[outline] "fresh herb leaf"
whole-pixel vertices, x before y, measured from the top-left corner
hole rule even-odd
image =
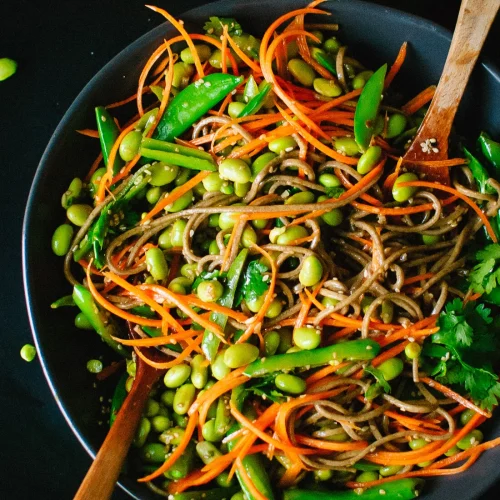
[[[214,35],[218,37],[223,35],[223,28],[225,24],[228,28],[228,34],[231,36],[241,36],[243,32],[241,25],[233,18],[227,18],[221,17],[211,16],[204,26],[204,31],[209,35]]]
[[[386,380],[381,370],[371,365],[367,365],[364,369],[364,372],[371,374],[377,381],[382,387],[385,393],[390,393],[391,391],[391,387],[387,381]]]
[[[477,293],[491,293],[496,287],[500,285],[500,244],[491,244],[480,250],[475,253],[475,258],[478,262],[469,274],[469,281],[472,290]]]
[[[258,260],[254,260],[249,263],[242,278],[236,293],[236,297],[235,306],[240,305],[243,300],[248,301],[254,301],[263,295],[269,289],[269,277],[265,274],[268,270],[267,266]]]
[[[331,187],[326,189],[326,195],[330,198],[339,198],[345,191],[346,190],[342,187],[338,186],[334,187]]]

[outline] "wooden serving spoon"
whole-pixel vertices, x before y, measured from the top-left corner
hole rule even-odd
[[[415,137],[404,157],[409,169],[420,174],[425,174],[425,180],[440,182],[444,184],[449,184],[449,169],[410,164],[414,161],[432,161],[448,159],[448,140],[454,118],[472,71],[480,53],[488,32],[500,6],[500,0],[463,0],[461,6],[447,59],[434,96],[428,111],[425,116]]]
[[[153,368],[138,357],[136,361],[136,374],[133,386],[118,413],[116,418],[74,498],[76,500],[107,500],[111,497],[127,454],[135,434],[139,421],[153,385],[165,371]],[[150,348],[141,348],[141,352],[145,352],[152,361],[163,362],[167,360],[167,356],[156,349]],[[136,334],[129,323],[130,337],[137,338]]]

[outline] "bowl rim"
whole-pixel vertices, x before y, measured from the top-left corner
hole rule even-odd
[[[66,422],[81,445],[93,460],[97,452],[75,425],[59,395],[59,392],[45,357],[38,333],[39,322],[33,309],[32,299],[33,263],[30,262],[30,251],[28,243],[28,232],[36,206],[37,188],[53,155],[53,151],[73,115],[80,108],[80,102],[101,80],[104,75],[122,62],[130,57],[130,53],[138,52],[163,34],[167,26],[172,29],[168,22],[164,22],[148,31],[129,44],[114,56],[85,84],[64,114],[54,131],[39,161],[28,195],[22,226],[22,267],[24,296],[30,327],[44,376],[57,405]],[[334,11],[336,4],[342,4],[344,9],[355,11],[362,9],[384,12],[409,21],[420,30],[433,32],[451,44],[452,32],[435,22],[411,13],[363,0],[329,0],[324,7]],[[200,16],[212,7],[220,8],[224,6],[231,8],[240,3],[250,8],[262,7],[263,0],[214,0],[175,15],[176,18],[192,17]],[[481,55],[477,63],[500,85],[500,71],[489,57]],[[473,498],[478,498],[500,478],[500,471],[497,477],[482,478],[481,484]],[[117,483],[121,489],[133,498],[140,500],[123,482],[121,477]],[[300,4],[306,6],[307,0]]]

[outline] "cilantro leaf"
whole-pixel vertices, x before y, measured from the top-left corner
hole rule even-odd
[[[258,260],[254,260],[249,263],[243,275],[237,291],[236,293],[235,306],[238,306],[243,300],[248,301],[254,301],[263,295],[269,289],[268,277],[265,273],[269,272],[267,266]]]
[[[496,287],[500,285],[500,244],[491,244],[476,252],[475,259],[478,263],[473,268],[469,275],[470,288],[477,293],[491,293]]]
[[[225,24],[228,28],[228,34],[232,36],[241,36],[243,32],[241,25],[233,18],[227,18],[221,17],[211,16],[204,26],[204,31],[209,35],[214,35],[218,37],[223,35],[223,28]]]
[[[338,186],[334,186],[336,187],[330,187],[326,189],[326,195],[330,198],[339,198],[345,191],[344,187]]]

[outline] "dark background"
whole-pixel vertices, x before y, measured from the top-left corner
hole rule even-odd
[[[21,269],[21,232],[23,213],[31,182],[41,156],[55,128],[66,110],[91,77],[116,54],[144,33],[161,23],[160,17],[144,7],[144,0],[0,0],[0,57],[10,57],[20,63],[15,77],[0,83],[0,203],[1,212],[0,277],[0,413],[0,499],[68,499],[72,497],[91,461],[71,432],[55,404],[37,361],[28,364],[20,359],[19,350],[26,342],[32,342],[23,296]],[[453,29],[458,11],[459,0],[379,0],[374,2],[414,13]],[[157,0],[153,2],[175,14],[207,2],[198,0]],[[500,19],[496,20],[485,49],[486,54],[499,65]],[[126,496],[120,490],[114,498],[123,500]],[[68,376],[71,376],[71,360],[68,360]],[[484,499],[496,497],[492,491]]]

